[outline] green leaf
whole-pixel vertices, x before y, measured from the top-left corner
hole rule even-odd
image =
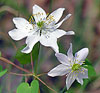
[[[30,53],[28,54],[22,53],[21,50],[26,47],[25,46],[24,44],[22,47],[17,50],[15,58],[22,64],[26,64],[31,63],[31,58]],[[32,51],[33,62],[34,61],[36,61],[38,57],[38,47],[39,43],[37,43],[34,47]]]
[[[97,75],[96,74],[96,73],[94,68],[91,63],[87,58],[85,61],[85,65],[88,65],[84,67],[88,69],[88,76],[89,78]]]
[[[38,93],[39,89],[39,84],[37,80],[33,80],[31,84],[32,88],[33,91],[34,89],[34,92],[32,93]]]
[[[0,64],[0,72],[1,72],[3,68],[2,67]]]
[[[0,77],[2,77],[7,71],[7,69],[3,70],[2,66],[0,64]]]
[[[30,87],[28,83],[22,83],[18,86],[17,91],[17,93],[38,93],[39,88],[39,84],[37,80],[33,80],[31,83],[31,85]]]
[[[6,69],[2,71],[0,71],[0,77],[2,77],[7,71],[7,69]]]
[[[31,93],[31,88],[28,83],[21,83],[18,87],[17,89],[17,93]]]

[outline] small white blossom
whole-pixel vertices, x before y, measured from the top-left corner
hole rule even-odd
[[[10,31],[9,30],[9,35],[10,35],[12,39],[16,40],[20,40],[26,37],[26,42],[27,46],[21,51],[24,53],[30,53],[32,50],[35,44],[36,44],[39,40],[41,44],[48,47],[52,47],[55,51],[55,52],[59,52],[58,46],[57,43],[57,38],[59,38],[64,35],[74,35],[74,32],[72,31],[65,32],[65,31],[57,28],[66,20],[72,15],[70,14],[68,14],[63,20],[58,23],[57,23],[60,19],[62,15],[64,10],[66,9],[62,8],[59,8],[53,12],[49,15],[46,14],[44,10],[37,5],[34,5],[33,8],[33,14],[29,20],[29,23],[26,19],[19,17],[13,18],[13,21],[16,27],[16,29],[14,29]]]
[[[89,51],[88,48],[84,48],[79,51],[75,54],[75,58],[73,55],[72,50],[72,44],[70,44],[70,47],[67,53],[67,56],[61,53],[57,53],[55,54],[57,58],[60,62],[61,64],[52,69],[48,74],[49,76],[53,77],[57,76],[61,76],[65,75],[67,76],[66,81],[66,85],[68,90],[69,89],[73,82],[76,80],[82,85],[83,84],[83,80],[84,78],[88,78],[88,70],[86,68],[82,67],[83,62],[84,63]]]

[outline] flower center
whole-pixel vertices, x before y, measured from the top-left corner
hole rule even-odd
[[[44,22],[43,21],[39,21],[37,24],[38,27],[41,28],[44,26]]]
[[[74,71],[79,70],[81,66],[80,64],[73,64],[72,69]]]

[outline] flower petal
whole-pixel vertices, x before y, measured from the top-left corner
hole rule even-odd
[[[32,25],[30,24],[29,23],[26,19],[20,17],[16,17],[12,19],[14,20],[13,21],[17,28],[21,29],[25,29],[28,30],[33,29]]]
[[[66,83],[67,89],[67,91],[75,80],[76,79],[75,74],[76,73],[72,72],[68,74],[66,79]]]
[[[70,48],[68,50],[67,54],[70,59],[73,59],[73,52],[72,47],[72,43],[70,43]]]
[[[26,37],[27,35],[28,37],[28,32],[24,30],[20,29],[14,29],[8,32],[8,33],[10,37],[14,40],[20,40]]]
[[[73,31],[69,31],[67,32],[63,30],[59,29],[57,29],[51,33],[57,38],[59,38],[65,35],[74,35],[74,32]]]
[[[40,36],[38,35],[30,35],[32,36],[28,36],[26,40],[26,42],[27,46],[20,52],[26,53],[30,53],[32,50],[35,44],[40,40]]]
[[[81,67],[81,69],[78,74],[78,78],[88,78],[88,69]]]
[[[79,61],[84,61],[86,58],[89,52],[88,48],[84,48],[82,49],[76,53],[75,52],[75,57],[77,61],[76,63],[81,62]]]
[[[76,80],[82,85],[83,85],[83,79],[82,78],[78,78],[77,76]]]
[[[65,35],[74,35],[76,33],[73,31],[67,31]]]
[[[56,28],[59,28],[64,21],[68,19],[71,15],[72,14],[68,14],[63,20],[56,24]]]
[[[48,17],[48,18],[52,16],[56,24],[58,21],[59,21],[62,15],[64,10],[66,9],[64,8],[58,8],[58,9],[52,12]]]
[[[40,43],[45,46],[53,48],[53,49],[55,52],[59,52],[59,49],[57,43],[57,37],[56,39],[53,35],[49,34],[50,35],[45,34],[47,35],[41,35]]]
[[[71,66],[70,65],[70,64],[68,60],[68,57],[64,54],[60,53],[56,53],[55,55],[60,62],[61,63],[65,65]]]
[[[48,74],[49,76],[53,77],[58,76],[62,76],[70,72],[69,66],[68,68],[66,65],[61,64],[57,66],[51,70]]]
[[[77,74],[76,72],[77,76],[76,80],[82,85],[83,85],[83,78],[88,78],[88,69],[81,67],[81,68]]]
[[[45,12],[42,8],[37,5],[34,5],[33,8],[33,15],[35,19],[36,23],[47,18],[45,17],[47,16]]]

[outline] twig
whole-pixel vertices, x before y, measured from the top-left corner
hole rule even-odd
[[[36,78],[42,83],[55,93],[58,93],[50,87],[44,82],[39,78],[37,76],[33,76]]]
[[[49,73],[47,72],[43,73],[36,75],[39,77],[43,75]]]
[[[21,76],[32,76],[34,74],[23,74],[11,72],[7,73],[9,74]]]
[[[0,60],[9,64],[10,64],[23,71],[31,74],[36,78],[42,83],[46,86],[51,90],[55,92],[53,93],[58,93],[50,87],[44,82],[39,78],[36,76],[31,72],[27,70],[22,68],[8,60],[8,59],[1,57],[0,56]],[[16,75],[22,75],[24,74],[20,74],[14,73]]]
[[[0,57],[0,60],[7,63],[12,65],[21,70],[28,73],[32,74],[34,74],[26,69],[22,68],[19,66],[13,63],[7,59],[2,57]]]

